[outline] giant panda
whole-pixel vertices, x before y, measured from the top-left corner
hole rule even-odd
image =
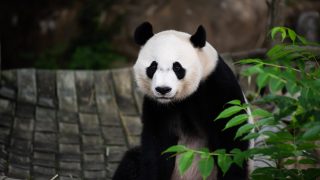
[[[164,31],[154,34],[151,23],[145,22],[136,28],[134,35],[135,42],[141,47],[137,60],[133,68],[136,82],[139,89],[145,94],[143,105],[142,119],[143,127],[141,137],[141,146],[130,150],[125,154],[114,175],[113,180],[198,180],[202,179],[197,169],[196,159],[183,176],[179,174],[177,166],[179,157],[170,157],[170,154],[162,154],[168,147],[179,144],[195,149],[206,147],[211,151],[222,148],[228,151],[236,147],[245,151],[248,147],[248,141],[233,140],[238,127],[232,128],[222,131],[228,119],[213,121],[226,106],[226,102],[236,99],[245,102],[242,91],[233,73],[216,51],[206,40],[206,33],[203,26],[199,26],[193,35],[173,30]],[[227,179],[234,180],[247,179],[247,166],[239,167],[233,164],[225,176],[219,169],[207,179]]]

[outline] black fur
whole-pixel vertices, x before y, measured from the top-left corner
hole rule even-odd
[[[155,61],[153,61],[150,66],[146,68],[146,75],[151,79],[152,79],[155,72],[156,72],[158,63]]]
[[[131,149],[125,153],[123,159],[126,159],[126,161],[122,161],[119,165],[116,172],[115,173],[113,179],[121,180],[139,179],[140,169],[139,163],[140,165],[141,149],[137,147],[132,149]]]
[[[222,148],[229,150],[236,148],[243,150],[248,149],[248,142],[244,141],[234,140],[234,137],[237,130],[238,126],[222,131],[226,124],[227,120],[223,120],[213,121],[218,114],[226,107],[226,103],[231,100],[238,99],[245,102],[239,85],[233,73],[220,57],[217,66],[213,73],[203,82],[199,86],[196,92],[184,100],[168,104],[161,104],[148,97],[144,98],[142,121],[143,121],[143,129],[141,137],[141,153],[139,162],[130,168],[134,168],[140,167],[139,178],[131,178],[130,170],[124,171],[122,167],[117,170],[116,174],[122,173],[124,178],[119,178],[115,175],[114,180],[170,180],[175,164],[175,158],[169,158],[169,154],[161,155],[162,152],[172,145],[176,145],[179,139],[179,132],[192,137],[206,137],[210,151]],[[238,180],[247,179],[247,165],[242,169],[233,164],[227,174],[223,177],[220,169],[218,169],[218,179]],[[132,159],[125,156],[121,164],[132,164]]]
[[[134,39],[136,44],[140,45],[144,45],[154,34],[153,35],[153,30],[152,26],[149,22],[145,22],[143,23],[137,27],[134,33]]]
[[[184,78],[186,71],[179,62],[174,62],[173,65],[173,70],[175,73],[178,79],[180,79],[180,80]]]
[[[193,46],[197,48],[201,48],[205,46],[206,42],[206,32],[203,26],[201,25],[200,25],[197,30],[195,34],[193,34],[190,38],[191,43],[192,41]]]

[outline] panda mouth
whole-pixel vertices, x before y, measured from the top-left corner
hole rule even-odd
[[[156,97],[156,99],[165,100],[171,100],[175,98],[171,97]]]

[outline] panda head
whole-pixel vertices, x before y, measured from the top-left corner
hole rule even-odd
[[[166,103],[183,100],[194,93],[199,86],[200,82],[206,78],[213,70],[218,60],[218,56],[216,51],[210,44],[206,42],[206,34],[205,29],[201,26],[199,26],[196,32],[192,35],[182,32],[171,30],[163,31],[153,35],[152,26],[150,23],[146,22],[136,28],[134,35],[135,42],[142,47],[141,48],[138,57],[133,69],[138,88],[145,94],[161,103]]]

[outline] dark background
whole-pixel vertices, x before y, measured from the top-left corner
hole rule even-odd
[[[72,0],[30,0],[26,1],[16,0],[0,1],[0,35],[2,55],[2,69],[23,68],[64,69],[102,69],[129,66],[134,62],[139,48],[132,42],[132,34],[136,26],[147,20],[153,24],[155,32],[167,29],[173,29],[193,33],[199,24],[205,25],[208,35],[208,41],[220,52],[231,52],[244,51],[268,46],[268,40],[266,36],[271,26],[288,26],[313,41],[320,41],[320,0],[209,0]]]

